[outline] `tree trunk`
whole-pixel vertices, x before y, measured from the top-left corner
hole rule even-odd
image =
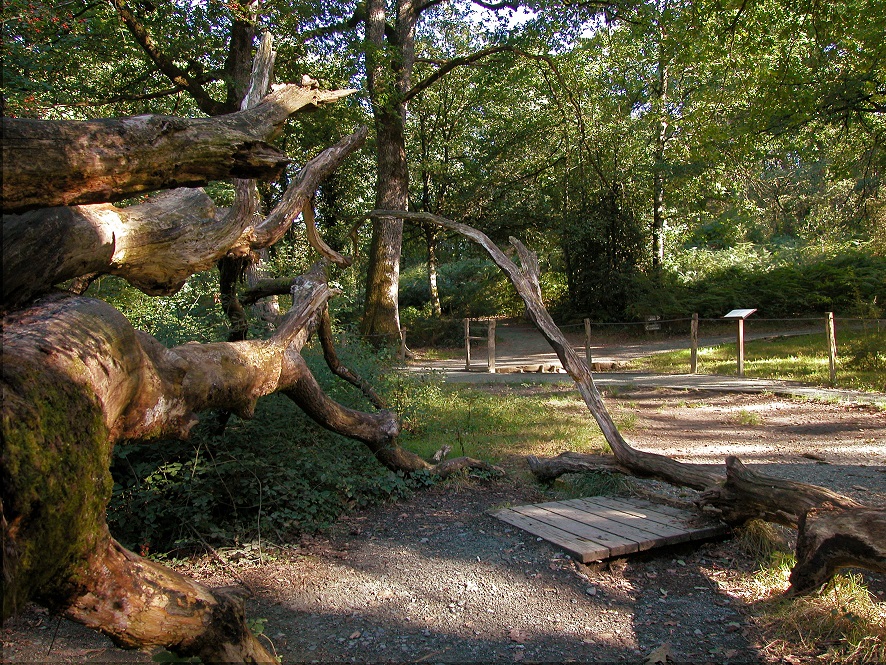
[[[655,146],[653,154],[653,210],[652,233],[652,266],[654,271],[660,270],[663,264],[664,256],[665,213],[664,206],[664,165],[665,151],[668,140],[668,112],[667,108],[669,92],[669,69],[670,65],[666,47],[667,36],[666,18],[662,15],[667,9],[666,3],[658,17],[658,27],[659,31],[657,72],[658,76],[657,87],[657,121],[655,129]]]
[[[372,443],[374,447],[390,446],[399,426],[390,411],[372,415],[344,409],[321,393],[299,353],[331,294],[320,265],[292,283],[293,305],[270,340],[180,346],[168,350],[151,337],[134,330],[122,315],[102,301],[61,293],[49,295],[27,309],[5,315],[2,330],[2,417],[3,427],[2,514],[4,557],[3,617],[9,616],[32,598],[58,609],[65,609],[70,617],[101,630],[123,646],[164,647],[209,661],[272,660],[245,628],[240,601],[228,593],[212,592],[121,548],[107,533],[105,511],[111,488],[109,461],[114,442],[124,439],[186,438],[200,411],[225,407],[248,419],[259,397],[282,389],[326,426]]]
[[[807,511],[800,520],[796,553],[797,563],[791,572],[789,593],[802,594],[817,590],[831,579],[841,567],[853,566],[886,573],[886,509],[828,508],[815,508]]]
[[[2,212],[19,212],[42,207],[112,202],[147,192],[184,186],[201,186],[209,181],[232,177],[249,178],[272,177],[290,161],[285,155],[265,142],[279,130],[290,115],[306,107],[317,107],[351,94],[353,90],[325,91],[289,84],[276,90],[253,109],[208,119],[189,119],[150,115],[87,121],[54,121],[2,118]]]
[[[426,238],[428,253],[428,276],[431,306],[433,315],[439,318],[442,314],[442,309],[439,292],[437,279],[438,273],[438,260],[436,251],[438,240],[437,232],[433,227],[425,226],[424,230]]]
[[[384,0],[369,0],[366,33],[367,83],[372,102],[376,133],[377,167],[376,207],[380,209],[408,210],[409,181],[404,130],[406,107],[402,99],[409,87],[414,60],[414,33],[419,11],[411,0],[399,0],[396,4],[394,39],[386,39],[387,20]],[[371,341],[392,344],[400,339],[400,326],[398,300],[400,259],[403,224],[399,217],[373,218],[372,236],[367,273],[365,304],[361,330],[366,335],[372,336]]]
[[[141,204],[121,209],[109,204],[45,208],[18,215],[3,215],[3,271],[2,294],[4,306],[14,306],[28,301],[59,283],[89,273],[118,275],[149,295],[168,294],[178,291],[191,274],[211,267],[223,256],[241,257],[252,250],[268,246],[282,237],[321,181],[365,140],[367,128],[361,128],[307,163],[270,216],[256,225],[252,197],[237,194],[237,206],[219,215],[212,200],[201,190],[179,189],[154,195]],[[39,273],[31,269],[36,265],[43,267]]]

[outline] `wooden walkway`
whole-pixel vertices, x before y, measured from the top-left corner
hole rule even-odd
[[[618,498],[598,496],[587,498],[520,506],[496,511],[493,516],[542,538],[563,548],[583,563],[639,552],[666,545],[715,537],[727,533],[730,529],[723,523],[692,512],[635,498]]]

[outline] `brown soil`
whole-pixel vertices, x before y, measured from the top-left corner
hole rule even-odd
[[[212,585],[247,584],[254,592],[247,615],[262,620],[263,632],[285,662],[638,662],[666,643],[674,661],[759,662],[789,656],[792,662],[812,662],[828,646],[775,641],[773,626],[759,625],[735,588],[735,574],[755,569],[755,563],[733,540],[660,550],[635,557],[587,566],[574,562],[552,546],[489,516],[489,508],[550,499],[550,490],[516,479],[492,482],[460,479],[420,492],[407,501],[363,511],[339,522],[329,533],[285,547],[228,550],[221,553],[175,564],[182,571]],[[830,487],[869,504],[886,504],[886,413],[871,408],[807,402],[758,395],[716,394],[658,390],[630,393],[606,400],[617,415],[634,414],[624,434],[637,446],[689,461],[720,463],[726,454],[736,454],[762,471]],[[3,627],[3,662],[65,662],[150,661],[150,654],[120,651],[96,634],[33,607]],[[634,481],[631,490],[689,500],[692,493],[655,483]],[[885,584],[883,578],[868,577],[868,587],[884,607]],[[561,390],[550,386],[517,390]]]

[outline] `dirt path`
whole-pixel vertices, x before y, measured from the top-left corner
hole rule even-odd
[[[667,641],[675,661],[758,662],[785,655],[772,646],[772,627],[757,626],[734,587],[735,571],[752,570],[755,564],[730,541],[664,550],[592,566],[577,564],[551,545],[488,516],[488,509],[552,498],[544,489],[526,480],[518,459],[504,461],[516,472],[506,482],[455,481],[420,492],[407,501],[363,511],[339,522],[328,534],[280,549],[227,551],[224,566],[211,556],[177,563],[179,569],[212,585],[247,584],[255,593],[247,614],[258,620],[284,662],[564,662],[637,662]],[[886,414],[876,409],[797,401],[766,396],[646,390],[608,400],[613,410],[635,416],[625,434],[635,445],[690,461],[721,462],[726,453],[734,453],[769,472],[831,487],[868,503],[886,503]],[[3,627],[3,662],[92,662],[149,661],[150,655],[121,651],[91,632],[32,608]],[[692,493],[636,480],[634,490],[662,492],[686,500]],[[815,648],[788,644],[791,655],[813,663]],[[489,390],[561,390],[555,386],[489,386]],[[870,579],[869,589],[882,601],[886,587],[882,577]]]

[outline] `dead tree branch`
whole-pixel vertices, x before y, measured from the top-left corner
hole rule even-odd
[[[148,192],[185,186],[193,187],[229,177],[249,178],[272,177],[290,162],[288,157],[266,142],[278,132],[287,118],[298,111],[333,102],[350,94],[353,90],[323,91],[296,85],[284,85],[269,95],[257,106],[246,111],[205,119],[190,119],[152,115],[84,121],[54,121],[2,118],[2,193],[0,203],[3,212],[19,212],[42,207],[111,202]]]

